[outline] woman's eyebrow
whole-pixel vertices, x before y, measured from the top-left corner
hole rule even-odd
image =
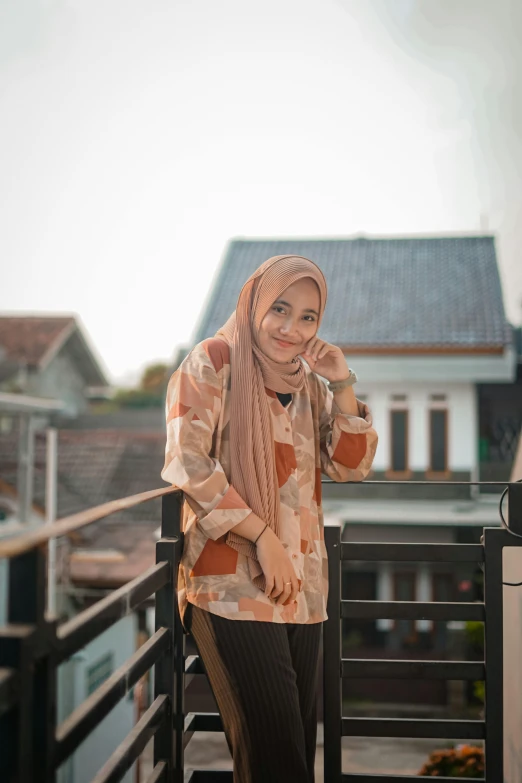
[[[292,308],[292,305],[284,300],[280,299],[278,299],[272,304],[280,304],[290,308]],[[311,308],[308,308],[304,310],[304,312],[316,314],[314,315],[318,316],[318,312]]]

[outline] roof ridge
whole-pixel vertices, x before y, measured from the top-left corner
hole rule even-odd
[[[369,234],[362,232],[349,235],[299,236],[239,236],[229,239],[229,245],[240,242],[249,243],[268,242],[312,242],[316,243],[327,242],[386,241],[407,241],[471,239],[483,239],[496,240],[496,235],[492,233],[472,232],[463,231],[448,233],[433,233],[425,232],[406,234]]]

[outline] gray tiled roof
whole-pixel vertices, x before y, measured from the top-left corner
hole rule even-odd
[[[103,503],[164,486],[160,473],[164,463],[165,447],[165,433],[134,430],[72,430],[61,429],[58,433],[58,460],[57,481],[58,485],[57,516],[61,518]],[[0,433],[0,480],[15,489],[17,481],[17,457],[18,427],[14,426],[10,433]],[[45,504],[45,488],[46,446],[44,432],[36,431],[34,445],[34,504],[43,509]],[[156,499],[109,516],[108,521],[153,521],[158,525],[161,518],[161,500]],[[84,528],[82,534],[87,539],[96,538],[97,528],[107,522],[102,521]]]
[[[511,332],[505,317],[493,236],[470,237],[400,238],[394,239],[358,239],[235,240],[230,243],[195,336],[196,343],[214,334],[234,309],[242,284],[258,265],[271,256],[290,253],[309,257],[322,268],[329,286],[329,296],[321,336],[329,342],[347,346],[465,346],[502,346],[509,341]]]

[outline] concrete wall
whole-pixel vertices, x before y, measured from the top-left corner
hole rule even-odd
[[[503,586],[504,628],[504,783],[520,783],[522,771],[522,587]],[[522,581],[522,546],[504,547],[503,554],[503,581],[516,582]]]
[[[136,616],[132,615],[123,619],[102,634],[67,663],[60,667],[58,681],[58,722],[62,721],[87,698],[88,670],[110,652],[113,657],[113,672],[135,652],[137,628]],[[118,704],[79,748],[68,763],[63,764],[58,778],[58,783],[89,783],[132,728],[135,722],[135,713],[133,700],[130,692]],[[122,780],[126,783],[133,783],[133,773],[131,769]]]

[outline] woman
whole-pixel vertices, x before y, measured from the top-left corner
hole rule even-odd
[[[162,477],[186,493],[183,526],[185,534],[184,551],[178,578],[179,607],[186,627],[195,640],[217,702],[233,761],[235,783],[313,783],[316,740],[316,683],[321,624],[326,619],[327,569],[321,506],[321,471],[336,481],[362,480],[369,472],[378,441],[367,406],[356,400],[352,385],[356,379],[339,348],[320,339],[317,334],[326,303],[326,281],[316,264],[300,256],[280,256],[269,259],[248,279],[239,296],[235,312],[216,336],[196,345],[170,380],[167,395],[167,447]]]

